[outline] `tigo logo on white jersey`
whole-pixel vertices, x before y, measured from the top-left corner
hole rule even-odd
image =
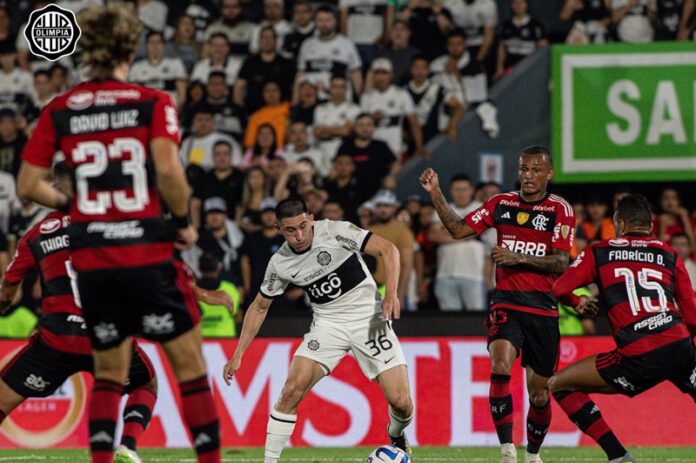
[[[510,240],[502,239],[502,247],[516,253],[520,253],[535,256],[541,257],[546,255],[547,247],[545,243],[528,242],[524,241],[516,240]]]

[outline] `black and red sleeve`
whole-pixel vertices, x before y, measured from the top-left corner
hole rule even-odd
[[[589,247],[581,252],[581,253],[571,265],[565,273],[555,280],[552,289],[553,295],[562,303],[573,307],[577,306],[580,300],[573,292],[575,289],[586,286],[594,281],[596,274],[594,254],[592,247]]]

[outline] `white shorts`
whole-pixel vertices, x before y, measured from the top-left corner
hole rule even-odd
[[[331,322],[316,316],[309,331],[305,336],[302,343],[298,348],[294,355],[308,358],[319,363],[328,375],[349,351],[353,353],[362,371],[372,381],[382,372],[399,365],[407,365],[398,339],[391,326],[391,322],[385,321],[380,313],[371,318],[353,322]]]

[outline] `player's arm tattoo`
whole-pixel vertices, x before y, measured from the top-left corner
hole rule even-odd
[[[474,235],[476,232],[462,219],[452,210],[441,191],[438,190],[438,194],[433,194],[432,197],[433,204],[441,220],[443,225],[454,239],[459,239]]]
[[[533,256],[525,254],[520,254],[519,260],[519,264],[527,268],[540,272],[552,274],[561,274],[567,269],[569,262],[569,252],[567,251],[556,250],[553,254],[545,256]]]

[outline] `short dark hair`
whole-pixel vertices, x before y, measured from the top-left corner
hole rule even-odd
[[[645,196],[638,194],[629,194],[619,201],[615,214],[616,221],[622,220],[628,224],[635,226],[639,226],[649,228],[651,224],[652,219],[650,206]]]
[[[36,78],[40,76],[44,76],[49,79],[51,78],[51,75],[49,71],[44,69],[39,69],[33,73],[33,77]]]
[[[279,202],[275,208],[275,212],[277,221],[279,222],[284,219],[287,218],[295,217],[299,215],[308,213],[307,207],[303,200],[296,198],[289,198],[283,200]]]
[[[146,35],[145,38],[145,42],[147,43],[151,37],[155,36],[159,36],[164,42],[164,35],[162,32],[155,30],[149,30]]]
[[[418,53],[420,54],[415,54],[410,60],[410,65],[413,65],[415,62],[420,61],[424,61],[429,65],[430,63],[428,59],[425,55]]]
[[[458,27],[456,27],[447,34],[447,40],[448,40],[454,37],[460,37],[464,39],[465,41],[467,40],[467,36],[465,32],[462,28]]]
[[[225,140],[219,140],[215,142],[213,146],[213,150],[219,146],[222,145],[226,146],[230,151],[231,153],[232,149],[232,144],[229,142]]]
[[[684,238],[688,240],[689,240],[689,236],[684,233],[680,232],[681,233],[676,233],[672,235],[670,239],[670,243],[672,243],[675,239],[680,238]]]
[[[354,121],[356,121],[363,118],[368,118],[372,121],[374,122],[372,115],[366,112],[361,112],[363,113],[358,114]]]
[[[221,77],[226,82],[227,77],[226,72],[220,69],[214,69],[209,72],[207,81],[210,82],[211,78],[216,77]]]
[[[471,178],[465,173],[458,173],[454,175],[453,175],[450,180],[450,185],[454,184],[456,182],[461,181],[465,181],[471,184],[472,184]]]
[[[551,154],[549,150],[543,146],[539,145],[532,145],[527,147],[522,150],[521,155],[543,155],[545,158],[549,167],[553,167],[553,160]]]
[[[215,32],[208,38],[208,42],[213,42],[211,41],[215,38],[223,38],[228,44],[229,46],[229,37],[223,32]]]
[[[328,13],[334,16],[335,19],[337,19],[337,12],[335,8],[328,4],[322,4],[316,8],[315,12],[315,16],[322,12],[324,13]]]
[[[264,25],[266,26],[262,26],[259,30],[259,36],[265,31],[271,31],[274,37],[274,39],[278,39],[278,35],[276,31],[272,25]]]
[[[219,257],[213,253],[205,253],[200,257],[199,262],[199,270],[203,273],[211,273],[216,272],[219,268],[221,261]]]

